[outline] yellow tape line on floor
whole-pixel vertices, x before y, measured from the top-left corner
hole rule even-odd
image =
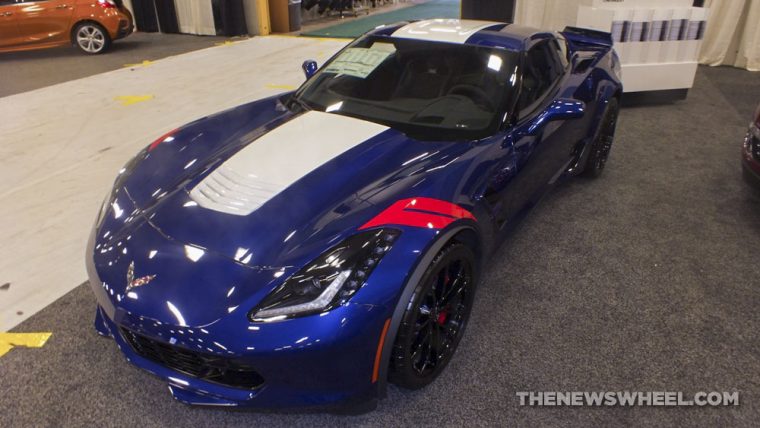
[[[155,97],[152,95],[128,95],[124,96],[118,96],[113,99],[117,101],[120,101],[122,105],[127,106],[135,104],[141,102],[150,100]]]
[[[145,67],[150,65],[154,63],[154,61],[146,60],[145,60],[140,63],[128,64],[124,64],[123,67],[139,67],[137,66]]]
[[[17,346],[32,348],[36,348],[43,347],[52,334],[52,332],[45,332],[41,333],[0,333],[0,358],[12,349]]]

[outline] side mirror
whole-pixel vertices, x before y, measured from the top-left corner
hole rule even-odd
[[[318,69],[318,65],[316,61],[312,60],[307,60],[303,62],[302,67],[304,73],[307,80],[311,78],[316,73]]]
[[[539,114],[534,122],[528,129],[528,133],[532,135],[538,132],[543,126],[552,121],[574,119],[580,118],[584,116],[586,106],[584,102],[571,99],[557,99],[550,104],[546,109]]]

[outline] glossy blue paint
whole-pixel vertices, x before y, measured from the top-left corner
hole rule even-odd
[[[585,102],[569,99],[557,99],[550,104],[545,110],[541,111],[531,123],[528,129],[528,135],[535,135],[541,131],[544,126],[553,121],[575,119],[582,118],[585,111]]]
[[[477,254],[488,255],[508,230],[568,168],[583,162],[607,101],[622,92],[616,69],[617,57],[597,36],[566,33],[572,53],[568,70],[553,91],[547,106],[523,117],[506,117],[500,132],[478,141],[419,141],[393,129],[386,130],[321,165],[244,217],[203,209],[189,197],[189,191],[219,165],[264,134],[297,117],[279,102],[290,94],[260,100],[191,122],[140,153],[118,176],[104,211],[98,218],[87,247],[87,269],[98,306],[95,326],[100,334],[112,336],[130,362],[168,381],[176,399],[191,404],[260,407],[332,407],[373,399],[383,394],[385,379],[371,381],[378,344],[384,323],[393,317],[409,279],[425,255],[451,230],[472,230],[477,238]],[[460,220],[442,230],[394,225],[402,233],[365,283],[348,303],[327,312],[266,323],[249,321],[248,313],[277,286],[396,201],[421,196],[454,203],[474,214],[476,221]],[[263,385],[252,390],[205,381],[139,356],[120,334],[121,327],[173,347],[248,363],[265,379]],[[537,40],[553,35],[506,24],[500,31],[483,31],[466,42],[523,51]],[[149,284],[126,291],[126,272],[132,263],[135,277],[155,275]],[[404,23],[373,30],[370,34],[389,36]],[[382,354],[386,359],[396,331],[389,332]]]
[[[302,64],[302,68],[304,72],[306,79],[308,79],[312,77],[318,70],[318,65],[316,61],[312,60],[307,60]]]

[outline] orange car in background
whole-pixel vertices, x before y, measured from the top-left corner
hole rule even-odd
[[[128,36],[133,30],[133,17],[123,5],[121,0],[0,0],[0,52],[6,52],[46,48],[74,44],[86,54],[98,54],[107,50],[113,41]]]

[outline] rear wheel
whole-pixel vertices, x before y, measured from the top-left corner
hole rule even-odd
[[[110,47],[111,41],[110,37],[105,29],[97,23],[91,22],[84,22],[77,25],[73,33],[74,42],[79,49],[85,53],[90,55],[99,54],[106,51]]]
[[[614,138],[619,109],[618,100],[613,97],[608,103],[603,116],[599,129],[590,149],[591,151],[585,165],[582,175],[593,178],[599,177],[604,169],[611,149]]]
[[[389,380],[396,385],[409,389],[420,389],[432,382],[444,369],[453,355],[462,336],[469,317],[474,295],[477,275],[475,255],[469,247],[461,243],[455,242],[445,247],[433,260],[415,289],[407,305],[394,343]]]

